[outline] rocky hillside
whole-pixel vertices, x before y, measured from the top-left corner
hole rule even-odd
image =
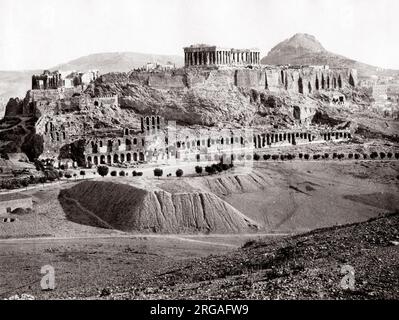
[[[283,41],[271,49],[271,51],[266,56],[261,59],[261,64],[276,65],[284,65],[288,64],[295,65],[328,65],[331,67],[345,67],[357,69],[359,76],[364,77],[376,74],[387,74],[398,73],[399,71],[391,70],[381,70],[380,68],[356,61],[335,53],[327,51],[317,39],[313,35],[297,33],[292,37]]]
[[[177,264],[159,276],[140,279],[136,280],[138,285],[130,290],[116,292],[107,298],[118,299],[184,299],[188,297],[195,299],[399,299],[399,271],[397,263],[399,258],[399,213],[390,215],[355,224],[318,230],[307,233],[270,242],[264,241],[247,243],[242,249],[225,255],[207,257]],[[353,282],[348,280],[353,271]],[[353,283],[353,287],[347,287]]]

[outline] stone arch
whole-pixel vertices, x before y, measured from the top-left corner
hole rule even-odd
[[[317,90],[318,92],[319,88],[319,80],[317,76],[316,75],[315,86],[315,90]]]
[[[127,151],[131,150],[132,143],[130,139],[126,139],[125,142],[126,145],[126,149]]]
[[[132,158],[131,153],[127,153],[126,157],[126,161],[129,162],[131,162]]]
[[[93,160],[95,165],[98,165],[98,157],[96,156],[94,156]]]
[[[87,158],[87,163],[92,163],[92,158],[93,157],[89,156]]]
[[[144,161],[145,159],[144,153],[142,152],[140,152],[139,155],[139,159],[140,161]]]
[[[105,155],[101,155],[100,158],[100,164],[105,164]]]
[[[113,144],[112,140],[108,140],[107,144],[108,148],[108,151],[112,151],[113,148]]]
[[[123,163],[125,162],[125,154],[121,153],[123,154],[120,154],[120,162]]]
[[[299,77],[298,80],[298,92],[302,94],[303,94],[303,81],[301,77]]]
[[[99,144],[100,148],[103,147],[103,142],[101,141],[99,141]]]
[[[98,153],[98,146],[93,140],[91,143],[92,149],[92,153]]]
[[[176,144],[177,149],[178,148],[181,148],[181,143],[179,140]]]
[[[111,155],[107,155],[107,163],[110,164],[112,163],[112,159]]]
[[[133,161],[136,162],[137,162],[138,158],[136,151],[134,154],[133,152]]]
[[[341,89],[342,87],[342,80],[341,75],[339,75],[338,80],[338,88]]]
[[[349,84],[354,87],[355,86],[355,82],[353,77],[351,73],[350,72],[349,80]]]
[[[207,141],[207,146],[210,147],[211,147],[211,140],[209,137]]]
[[[284,72],[285,71],[281,70],[281,83],[284,84],[285,83]]]
[[[125,135],[128,135],[129,133],[129,129],[126,128],[125,131]]]
[[[153,128],[155,128],[155,118],[153,115],[151,118],[151,123]]]
[[[98,107],[99,105],[99,103],[96,99],[94,102],[94,106]]]
[[[312,93],[312,87],[310,82],[308,82],[308,90],[309,94]]]
[[[331,77],[327,76],[327,89],[330,89],[330,78]]]
[[[58,132],[56,132],[56,140],[59,141],[60,141],[60,133]]]
[[[49,130],[48,129],[48,123],[49,125],[48,121],[45,125],[45,132],[46,134]]]
[[[325,88],[325,79],[323,74],[322,73],[321,87],[324,91]]]
[[[337,85],[337,81],[335,77],[333,77],[333,88],[336,89]]]
[[[119,155],[118,154],[114,154],[113,159],[113,163],[119,163]]]
[[[137,138],[134,138],[133,140],[133,144],[136,145],[137,145]]]

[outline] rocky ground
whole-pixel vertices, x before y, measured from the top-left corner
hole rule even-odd
[[[267,243],[260,241],[247,243],[243,248],[222,256],[212,256],[178,264],[153,278],[140,279],[137,285],[124,291],[106,296],[112,299],[183,299],[187,298],[200,299],[399,299],[399,212],[389,215],[350,225],[317,230],[304,234]],[[353,274],[353,280],[346,280]]]

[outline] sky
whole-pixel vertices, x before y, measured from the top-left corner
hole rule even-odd
[[[273,46],[297,33],[306,33],[314,35],[327,50],[379,67],[399,69],[399,21],[398,17],[399,1],[395,0],[33,0],[0,0],[0,70],[23,70],[48,68],[92,53],[129,51],[146,53],[183,55],[183,47],[191,44],[202,43],[226,47],[243,48],[259,48],[264,57]]]

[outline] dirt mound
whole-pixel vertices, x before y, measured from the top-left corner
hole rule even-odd
[[[259,227],[257,223],[242,214],[237,210],[214,194],[204,192],[182,193],[172,194],[163,190],[149,191],[125,184],[97,181],[85,181],[69,189],[61,190],[59,198],[68,218],[74,222],[129,231],[167,233],[211,233],[234,233],[256,231]]]

